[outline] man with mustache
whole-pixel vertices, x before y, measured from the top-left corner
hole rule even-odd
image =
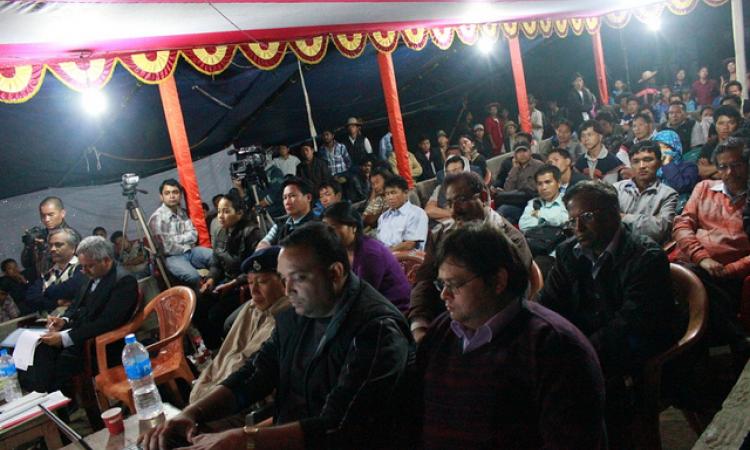
[[[407,438],[406,427],[413,425],[399,419],[411,408],[414,377],[415,349],[405,318],[391,302],[351,272],[346,250],[333,228],[314,221],[296,229],[282,241],[277,269],[284,281],[291,308],[276,315],[276,326],[271,336],[245,364],[202,399],[186,408],[178,415],[140,438],[142,448],[150,450],[161,448],[179,447],[187,441],[192,449],[215,448],[302,449],[306,448],[387,449],[414,448],[403,441]],[[275,392],[274,426],[260,428],[247,426],[218,433],[197,434],[197,424],[218,419],[237,412]]]

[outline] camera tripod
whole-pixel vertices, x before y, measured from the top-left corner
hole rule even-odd
[[[255,216],[260,231],[263,237],[265,236],[274,224],[274,222],[270,215],[265,208],[259,206],[259,200],[257,192],[257,188],[255,184],[253,184],[250,186],[253,197],[255,208],[256,209]]]
[[[127,239],[127,230],[129,218],[133,220],[138,224],[146,239],[147,243],[147,250],[153,258],[159,270],[161,276],[165,284],[166,288],[171,288],[171,284],[168,278],[165,264],[163,256],[154,243],[153,238],[145,221],[143,212],[138,203],[135,192],[125,194],[127,197],[126,209],[124,213],[123,230],[123,239]],[[147,193],[146,191],[138,190],[143,193]]]

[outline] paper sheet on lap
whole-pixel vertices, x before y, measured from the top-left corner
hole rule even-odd
[[[15,347],[13,353],[13,359],[17,369],[26,371],[28,367],[33,365],[35,349],[40,342],[39,337],[49,331],[45,328],[35,328],[31,329],[18,329],[7,338],[3,343],[9,340],[17,333],[16,341],[8,347]]]

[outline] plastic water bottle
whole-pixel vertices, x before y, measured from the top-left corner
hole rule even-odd
[[[23,396],[18,380],[16,368],[12,356],[8,354],[7,349],[0,349],[0,398],[4,398],[7,404]]]
[[[131,333],[125,337],[125,346],[122,353],[122,360],[133,394],[134,402],[137,414],[140,420],[150,420],[160,415],[163,410],[163,406],[161,398],[152,376],[152,370],[148,352],[143,345],[136,341],[135,335]]]

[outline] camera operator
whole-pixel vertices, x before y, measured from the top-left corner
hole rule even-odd
[[[21,260],[22,264],[27,270],[28,279],[34,280],[47,273],[52,266],[53,262],[47,245],[47,241],[50,231],[61,228],[67,228],[72,230],[76,235],[79,241],[81,238],[79,233],[71,228],[65,221],[66,212],[62,200],[54,196],[50,196],[42,200],[39,205],[40,220],[44,228],[36,226],[26,230],[22,238],[24,246],[21,256]]]
[[[235,148],[229,152],[236,155],[237,161],[233,163],[230,169],[233,185],[248,211],[254,208],[264,210],[274,218],[279,217],[285,214],[282,202],[283,181],[285,176],[283,171],[275,165],[266,163],[266,156],[261,147],[257,146]],[[253,186],[257,189],[254,195],[252,191]],[[257,195],[258,200],[256,205],[255,194]]]
[[[185,210],[181,208],[182,188],[178,181],[174,179],[167,179],[162,182],[159,189],[162,204],[151,216],[148,223],[149,228],[154,238],[161,243],[166,260],[166,268],[176,279],[192,288],[197,292],[200,288],[201,278],[196,269],[207,269],[210,265],[213,254],[212,250],[204,247],[196,246],[198,235],[196,230]]]

